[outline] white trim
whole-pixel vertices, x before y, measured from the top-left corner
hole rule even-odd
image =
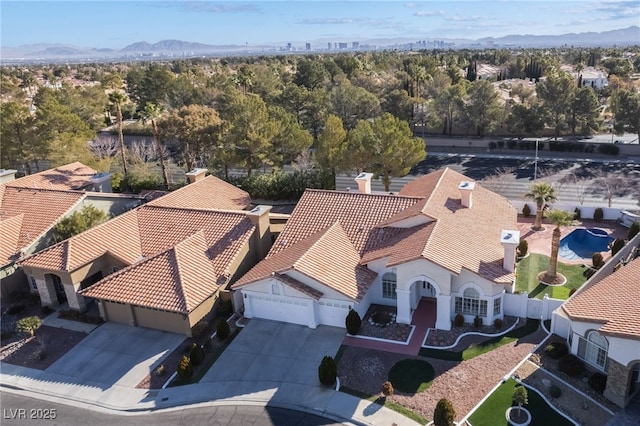
[[[367,336],[356,335],[352,335],[347,333],[347,336],[361,339],[370,340],[388,343],[404,345],[408,345],[410,342],[413,334],[415,330],[415,326],[414,325],[410,325],[411,329],[410,333],[406,341],[403,341],[391,340],[379,338]]]
[[[177,375],[177,371],[175,371],[164,384],[163,384],[161,389],[165,389],[172,381]]]

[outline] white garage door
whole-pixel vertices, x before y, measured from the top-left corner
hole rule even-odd
[[[311,302],[303,299],[293,299],[270,296],[265,296],[249,295],[251,306],[251,313],[254,318],[268,319],[296,324],[307,325],[311,324],[310,317],[314,311],[311,308]]]
[[[335,302],[321,302],[319,304],[319,322],[321,324],[345,328],[345,323],[346,317],[349,311],[348,304],[337,301]]]

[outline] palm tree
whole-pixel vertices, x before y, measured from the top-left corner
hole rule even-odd
[[[156,120],[162,114],[163,110],[160,105],[148,102],[145,105],[143,113],[144,118],[150,120],[152,126],[153,138],[157,156],[159,160],[161,167],[164,186],[166,190],[170,190],[167,168],[164,156],[164,152],[162,144],[161,144]]]
[[[552,282],[557,278],[557,268],[559,247],[562,227],[573,225],[577,223],[574,219],[574,214],[575,213],[557,209],[553,209],[545,212],[545,216],[555,227],[552,236],[551,255],[548,269],[545,273],[545,281]]]
[[[123,165],[124,177],[126,182],[128,172],[127,167],[126,155],[126,151],[124,143],[123,132],[123,128],[122,105],[127,101],[127,97],[125,93],[120,91],[115,91],[109,94],[109,100],[116,108],[119,143],[120,149]]]
[[[532,230],[538,231],[543,229],[542,224],[543,211],[547,203],[554,202],[557,200],[557,196],[555,188],[547,182],[538,182],[540,183],[535,183],[530,187],[529,192],[525,194],[525,197],[533,199],[536,202],[537,208],[535,220]]]

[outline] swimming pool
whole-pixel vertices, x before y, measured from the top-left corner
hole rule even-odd
[[[565,237],[561,239],[559,249],[559,256],[567,260],[586,259],[590,259],[595,252],[609,251],[608,245],[615,240],[609,236],[607,232],[603,230],[595,228],[586,229],[584,228],[579,228],[574,230]]]

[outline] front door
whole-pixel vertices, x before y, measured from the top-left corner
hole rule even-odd
[[[52,279],[56,293],[57,299],[60,304],[67,302],[67,298],[65,290],[64,285],[61,280],[57,275],[52,275]]]

